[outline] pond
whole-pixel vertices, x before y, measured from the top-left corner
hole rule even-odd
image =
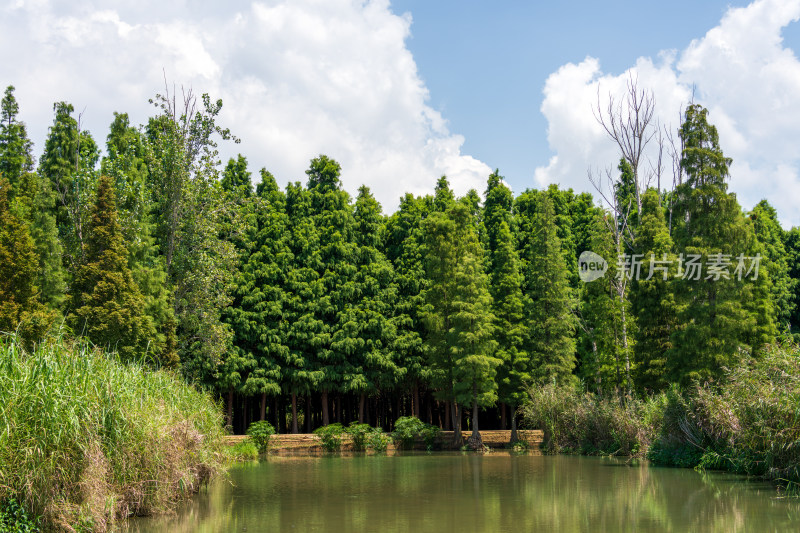
[[[498,452],[482,455],[440,452],[435,454],[413,453],[392,456],[366,455],[307,457],[275,457],[233,468],[227,481],[217,481],[186,504],[174,516],[130,520],[131,532],[260,532],[264,531],[377,532],[445,532],[636,531],[642,532],[671,531],[800,531],[800,499],[781,498],[771,484],[747,481],[733,475],[633,465],[613,459],[564,456],[520,455]]]

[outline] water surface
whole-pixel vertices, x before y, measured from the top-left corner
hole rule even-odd
[[[771,484],[745,481],[739,476],[634,465],[611,459],[561,456],[517,455],[497,452],[485,455],[441,453],[430,454],[329,456],[317,457],[275,457],[233,468],[228,481],[216,482],[180,509],[176,516],[130,521],[130,530],[140,532],[370,532],[394,533],[447,532],[635,531],[639,532],[686,531],[800,531],[800,500],[781,498]]]

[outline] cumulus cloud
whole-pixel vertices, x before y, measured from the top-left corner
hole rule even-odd
[[[228,2],[223,9],[217,3],[141,1],[134,10],[127,3],[80,0],[67,4],[46,0],[18,0],[0,8],[0,47],[20,52],[6,55],[0,67],[0,82],[16,86],[22,117],[40,151],[52,117],[52,103],[66,99],[82,114],[82,124],[102,143],[114,111],[128,112],[134,122],[143,123],[153,111],[146,100],[164,89],[164,75],[172,83],[224,99],[221,123],[242,139],[241,145],[220,147],[224,157],[240,151],[247,156],[253,171],[265,166],[282,182],[303,180],[310,159],[323,152],[342,163],[344,186],[353,193],[362,182],[369,185],[386,210],[394,210],[403,192],[429,193],[439,175],[447,174],[459,194],[473,187],[480,189],[491,170],[482,162],[460,152],[465,138],[449,131],[446,120],[428,104],[428,92],[404,43],[410,32],[411,17],[392,14],[388,0],[275,0],[267,2]]]
[[[758,0],[744,8],[730,8],[718,25],[691,43],[681,52],[665,51],[657,59],[641,58],[626,71],[615,75],[602,72],[599,60],[590,57],[579,63],[564,65],[547,79],[541,109],[549,123],[548,141],[555,154],[547,165],[536,169],[535,176],[539,184],[557,183],[583,190],[588,190],[587,168],[616,166],[619,154],[591,113],[599,92],[601,99],[622,94],[629,77],[638,78],[639,87],[653,90],[657,104],[656,118],[673,130],[679,126],[679,112],[692,98],[709,109],[709,120],[718,127],[722,149],[733,161],[730,187],[747,209],[765,197],[776,207],[785,226],[800,224],[800,207],[795,199],[800,198],[800,153],[795,146],[800,134],[800,62],[793,51],[783,45],[781,31],[800,17],[800,0]]]

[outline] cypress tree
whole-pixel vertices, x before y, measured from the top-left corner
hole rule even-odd
[[[539,383],[551,381],[562,383],[570,381],[572,371],[575,365],[575,341],[574,334],[576,323],[574,312],[575,303],[569,283],[565,260],[557,230],[557,223],[552,201],[548,192],[537,192],[535,208],[530,224],[529,242],[522,253],[526,260],[525,281],[525,304],[528,329],[525,348],[531,358],[532,376]]]
[[[497,356],[502,362],[497,371],[498,393],[502,410],[506,404],[511,408],[512,443],[517,440],[516,425],[516,409],[527,397],[525,389],[530,378],[529,357],[523,349],[525,330],[522,322],[524,313],[522,289],[523,277],[520,271],[520,263],[511,229],[513,197],[511,191],[502,182],[497,170],[488,178],[483,220],[485,226],[490,282],[490,291],[493,302],[492,310],[495,317],[495,339],[498,343]]]
[[[71,291],[70,312],[66,320],[76,333],[86,335],[94,344],[116,350],[123,359],[131,359],[145,355],[155,335],[155,331],[151,321],[143,312],[144,300],[132,277],[128,264],[127,253],[117,218],[115,196],[111,179],[103,175],[98,184],[96,199],[92,207],[86,237],[85,262],[80,265],[75,275]]]
[[[723,368],[733,366],[741,349],[755,354],[774,337],[775,329],[770,298],[771,284],[767,270],[761,268],[755,281],[744,275],[740,281],[734,274],[737,258],[754,257],[763,251],[744,217],[734,195],[727,192],[728,169],[731,162],[720,150],[716,128],[707,122],[707,110],[698,105],[692,105],[687,108],[684,122],[679,132],[684,146],[680,163],[687,180],[676,189],[674,242],[676,249],[687,261],[691,255],[698,256],[702,265],[721,260],[732,261],[731,265],[724,264],[727,275],[710,275],[704,270],[699,279],[693,279],[688,275],[676,278],[673,284],[680,328],[672,335],[672,348],[668,354],[670,379],[684,384],[697,380],[703,381],[720,377]],[[684,266],[684,274],[690,271]]]
[[[641,255],[641,271],[639,277],[632,280],[630,293],[631,309],[637,323],[633,353],[636,366],[635,382],[641,388],[652,392],[663,389],[667,385],[666,376],[667,363],[666,354],[671,346],[670,337],[676,329],[677,323],[674,296],[670,289],[670,283],[675,274],[675,257],[672,251],[672,243],[666,223],[658,192],[654,189],[648,189],[642,197],[642,216],[633,247],[635,253]]]

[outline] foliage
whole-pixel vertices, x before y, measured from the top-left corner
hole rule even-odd
[[[252,438],[248,438],[233,445],[226,448],[226,452],[232,461],[246,461],[258,459],[260,451],[258,446],[254,443]]]
[[[628,397],[622,404],[616,396],[605,397],[579,391],[573,387],[548,384],[544,386],[529,389],[530,401],[523,406],[522,411],[525,422],[528,427],[541,429],[544,434],[543,449],[551,453],[565,452],[608,455],[643,456],[660,429],[658,414],[659,397],[645,401]]]
[[[339,423],[333,423],[317,428],[314,432],[320,440],[322,447],[327,451],[340,451],[342,443],[342,438],[345,433],[345,428]]]
[[[375,428],[370,437],[369,436],[368,446],[376,452],[385,452],[391,439],[388,435],[383,432],[381,428]]]
[[[260,453],[266,453],[269,447],[270,437],[275,434],[275,429],[268,421],[258,421],[251,423],[247,430],[247,434]]]
[[[195,389],[168,372],[149,370],[137,364],[124,364],[83,344],[70,344],[57,338],[41,345],[32,354],[24,354],[14,338],[5,337],[0,340],[0,368],[4,377],[0,382],[0,417],[4,422],[0,431],[0,501],[13,498],[24,503],[30,515],[41,515],[48,529],[89,522],[95,530],[106,530],[117,518],[166,510],[195,490],[221,467],[223,440],[221,412],[210,396]]]
[[[126,250],[117,217],[115,194],[110,178],[104,176],[100,180],[88,227],[84,254],[85,259],[78,269],[71,288],[72,296],[68,321],[74,331],[86,335],[93,343],[106,349],[117,351],[124,360],[145,357],[156,334],[151,318],[143,314],[144,300],[129,270]]]
[[[354,451],[364,451],[370,443],[372,435],[376,430],[367,424],[355,422],[353,422],[347,427],[343,429],[351,438]]]
[[[40,520],[29,515],[28,510],[16,500],[12,498],[0,502],[0,531],[11,533],[37,533],[40,531],[39,522]]]
[[[440,428],[423,422],[416,417],[412,416],[399,417],[395,422],[395,428],[392,433],[392,437],[398,447],[405,449],[409,449],[413,448],[418,439],[422,439],[426,446],[429,450],[434,447],[441,432]]]

